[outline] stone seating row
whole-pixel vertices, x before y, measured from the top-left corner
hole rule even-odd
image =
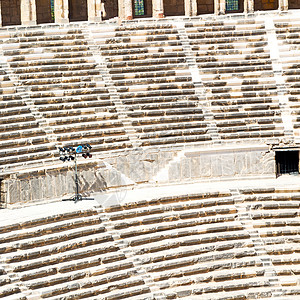
[[[274,24],[276,29],[276,34],[278,41],[279,48],[280,58],[282,62],[283,73],[283,77],[285,81],[286,88],[288,93],[289,103],[293,117],[293,125],[295,129],[299,128],[299,95],[298,86],[297,82],[299,81],[299,67],[297,59],[300,50],[299,46],[300,40],[299,36],[300,30],[299,21],[295,20],[294,21],[288,20],[275,20]]]
[[[110,128],[104,130],[98,126],[95,127],[95,121],[109,119],[114,120],[117,116],[113,107],[114,103],[110,100],[110,96],[93,58],[81,29],[71,29],[40,31],[33,28],[28,33],[21,32],[7,41],[7,49],[3,50],[13,71],[18,77],[20,83],[26,87],[30,98],[33,100],[34,106],[48,126],[52,126],[52,130],[57,141],[65,144],[78,139],[84,141],[90,138],[96,144],[92,146],[96,151],[116,149],[127,147],[129,138],[125,134],[124,129],[120,129],[120,122],[110,122]],[[77,120],[86,123],[87,127],[79,126],[75,130],[70,130],[72,126],[64,126]],[[99,119],[99,115],[103,112],[107,114]],[[30,44],[34,45],[30,49],[26,46]],[[87,125],[90,121],[94,122],[89,126]],[[95,130],[88,131],[92,126]]]
[[[268,72],[272,70],[270,55],[267,46],[266,33],[263,22],[252,20],[250,26],[233,22],[229,25],[220,24],[220,32],[210,24],[204,28],[202,23],[188,23],[187,29],[189,40],[192,45],[192,50],[195,55],[204,85],[208,93],[207,97],[212,105],[212,110],[221,139],[233,139],[283,136],[283,128],[280,118],[280,109],[277,98],[276,83],[272,73]],[[264,122],[265,118],[271,118],[272,122],[268,122],[268,126],[259,124]],[[257,105],[261,101],[265,105]],[[240,25],[245,27],[239,29]],[[198,44],[204,47],[195,46]]]
[[[117,27],[114,37],[105,38],[105,34],[101,40],[100,49],[106,60],[108,68],[121,99],[126,106],[128,118],[134,119],[132,123],[138,132],[144,133],[137,136],[144,146],[175,143],[196,142],[210,140],[206,130],[199,130],[185,118],[185,126],[181,127],[182,123],[174,124],[175,119],[171,120],[168,116],[175,115],[181,116],[176,120],[187,114],[192,115],[197,113],[193,107],[197,106],[198,99],[194,95],[194,86],[191,81],[191,76],[187,69],[185,54],[181,45],[177,29],[170,24],[162,35],[161,24],[151,24],[148,28],[136,26],[136,31],[132,32],[132,25],[123,26],[121,36]],[[152,132],[148,133],[147,124],[158,124],[158,120],[153,117],[159,117],[159,122],[166,124],[164,132],[157,126],[153,127]],[[101,33],[93,32],[95,38],[101,38]],[[190,102],[193,98],[195,103]]]
[[[15,277],[14,283],[4,280],[5,284],[0,291],[1,296],[15,295],[22,297],[21,289],[25,288],[27,295],[44,298],[61,299],[96,298],[117,299],[141,297],[140,292],[149,298],[159,295],[172,299],[181,298],[194,299],[224,299],[229,296],[260,297],[269,293],[272,283],[272,290],[281,289],[284,295],[294,296],[299,294],[298,264],[299,242],[297,226],[300,224],[294,216],[299,214],[299,190],[267,188],[254,189],[239,189],[241,196],[238,207],[231,193],[227,191],[213,192],[160,198],[144,201],[131,202],[108,207],[103,210],[98,208],[62,214],[16,224],[8,224],[0,228],[1,236],[1,260],[0,279],[8,269]],[[260,239],[265,242],[261,246],[256,245],[257,237],[252,237],[250,228],[246,228],[239,218],[241,205],[247,208],[253,229],[258,232]],[[271,267],[264,264],[265,252],[277,276],[270,277],[266,274]],[[265,219],[255,217],[265,214]],[[268,232],[274,232],[273,236],[268,237]],[[273,244],[271,238],[276,239]]]

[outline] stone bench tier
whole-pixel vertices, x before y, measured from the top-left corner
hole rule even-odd
[[[12,63],[20,62],[24,63],[26,62],[28,63],[36,61],[42,59],[48,60],[63,59],[75,59],[87,57],[90,57],[94,54],[86,48],[86,51],[70,52],[65,52],[59,53],[51,51],[48,52],[43,49],[42,48],[42,53],[35,52],[33,51],[32,53],[28,53],[25,55],[20,55],[7,57],[7,62]]]
[[[54,152],[57,149],[52,145],[41,145],[43,146],[26,147],[18,148],[14,148],[9,151],[7,150],[0,151],[1,156],[0,161],[0,165],[7,168],[11,165],[15,165],[18,164],[24,168],[31,163],[33,165],[38,162],[42,162],[46,160],[53,160],[54,156]]]
[[[105,130],[101,129],[95,130],[89,130],[85,129],[81,132],[76,131],[76,132],[72,131],[70,132],[71,127],[70,129],[69,127],[69,132],[66,128],[63,133],[58,134],[56,130],[55,132],[57,137],[57,140],[61,142],[64,141],[74,140],[79,139],[77,140],[92,138],[104,138],[110,137],[113,139],[114,136],[124,136],[125,140],[129,139],[125,137],[126,131],[122,128],[107,129]]]
[[[84,56],[86,57],[75,58],[69,57],[66,63],[66,58],[50,59],[45,58],[41,57],[42,60],[30,60],[24,61],[10,62],[9,64],[11,68],[23,68],[23,70],[27,70],[32,68],[35,67],[42,66],[40,67],[54,65],[52,66],[62,65],[66,65],[64,64],[71,65],[76,64],[93,63],[94,61],[93,57],[92,57]],[[36,70],[36,69],[37,68],[33,69]]]
[[[122,59],[122,56],[138,56],[143,55],[147,57],[151,54],[166,53],[172,53],[174,52],[179,53],[183,52],[183,48],[178,42],[178,45],[170,45],[172,46],[166,45],[159,45],[151,43],[152,44],[148,44],[148,47],[138,48],[131,48],[127,49],[123,47],[120,50],[119,48],[106,50],[101,48],[102,49],[101,54],[103,56],[111,61],[117,61]]]
[[[234,38],[236,43],[239,39],[239,38],[243,38],[249,40],[250,37],[252,42],[252,38],[259,37],[263,37],[266,33],[267,32],[263,29],[249,30],[238,30],[232,29],[234,30],[226,30],[218,31],[220,30],[212,31],[208,31],[200,32],[196,30],[190,31],[192,30],[187,30],[188,37],[191,39],[217,39],[222,41],[223,39],[228,38]]]
[[[116,87],[123,86],[133,86],[144,85],[163,84],[167,84],[167,83],[171,84],[176,83],[190,82],[193,80],[188,71],[187,72],[186,76],[174,76],[168,75],[165,77],[157,77],[151,78],[153,77],[147,78],[136,78],[138,79],[132,78],[124,80],[119,80],[113,83]]]
[[[57,88],[57,85],[61,85],[63,87],[68,84],[71,88],[73,84],[74,85],[78,85],[81,83],[85,85],[89,85],[87,84],[92,83],[94,84],[98,87],[105,87],[105,81],[104,83],[102,76],[98,74],[100,73],[94,72],[94,74],[88,74],[84,73],[76,76],[65,77],[61,74],[56,76],[52,76],[55,74],[51,74],[51,76],[45,78],[44,76],[40,79],[38,75],[37,77],[39,78],[32,79],[26,79],[21,83],[25,86],[31,86],[31,90],[36,89],[46,89]]]
[[[85,45],[88,43],[84,40],[76,39],[66,39],[62,40],[58,40],[48,41],[43,41],[32,43],[20,43],[20,44],[15,41],[15,43],[7,43],[2,46],[4,51],[8,50],[29,49],[32,50],[32,48],[38,48],[55,47],[74,46],[78,46]]]
[[[101,53],[103,51],[108,51],[121,50],[119,51],[128,50],[126,51],[137,49],[137,51],[141,51],[143,49],[148,49],[154,47],[163,47],[161,48],[168,47],[178,47],[178,46],[182,47],[182,45],[180,41],[171,41],[165,40],[167,41],[161,41],[138,43],[132,43],[112,44],[104,44],[100,46]]]
[[[97,37],[95,37],[95,41],[97,45],[113,44],[117,45],[118,44],[125,44],[142,43],[140,44],[153,42],[155,43],[168,41],[168,42],[180,40],[180,38],[179,34],[175,34],[171,35],[170,34],[167,34],[163,35],[154,35],[134,36],[132,35],[128,37],[119,37],[105,38],[97,39]]]
[[[130,62],[132,61],[126,62],[112,63],[108,63],[107,66],[109,68],[109,72],[112,74],[127,72],[140,72],[147,68],[148,72],[152,70],[156,70],[155,66],[161,66],[162,70],[166,69],[166,70],[171,68],[172,67],[174,69],[178,69],[178,65],[180,66],[186,62],[186,58],[179,58],[175,57],[175,58],[162,59],[158,59]]]
[[[251,33],[252,31],[257,32],[262,32],[265,28],[264,24],[239,24],[235,23],[229,24],[218,24],[214,26],[203,26],[203,24],[191,23],[185,23],[185,28],[187,33],[197,33],[210,34],[217,33],[225,34],[228,32],[236,32],[237,34],[240,32],[244,32]]]
[[[63,71],[77,71],[82,69],[85,70],[93,69],[97,66],[95,63],[83,62],[85,63],[77,64],[70,64],[54,65],[50,66],[44,65],[39,67],[35,67],[21,68],[14,69],[14,73],[17,74],[36,73],[54,72]]]
[[[194,88],[194,83],[190,82],[179,82],[174,83],[168,82],[169,83],[157,84],[149,84],[140,86],[122,87],[118,87],[117,90],[120,94],[126,93],[126,94],[134,92],[138,93],[150,91],[152,92],[154,91],[179,90],[183,91],[188,89],[190,90]]]
[[[141,127],[136,128],[136,132],[141,133],[156,132],[165,131],[166,132],[174,130],[182,130],[187,129],[192,130],[197,129],[204,128],[208,127],[206,122],[199,122],[193,121],[195,122],[184,122],[172,124],[166,124],[148,125]],[[204,121],[204,116],[203,119]],[[139,125],[134,125],[137,126]]]
[[[132,29],[127,30],[128,27],[126,25],[125,30],[119,30],[119,28],[116,28],[115,32],[114,30],[114,36],[118,37],[122,37],[131,36],[129,37],[136,36],[142,36],[157,35],[161,35],[178,34],[178,33],[177,29],[174,29],[173,26],[163,28],[153,27],[152,28],[150,27],[142,29],[138,29],[134,31],[132,31]],[[98,32],[93,31],[94,35],[98,34],[96,33]],[[100,32],[98,33],[100,34],[102,33]]]
[[[42,103],[42,106],[38,101],[34,101],[37,106],[38,111],[44,114],[45,116],[49,114],[54,111],[56,112],[60,111],[64,111],[69,110],[67,111],[82,109],[82,113],[86,115],[86,111],[83,109],[92,109],[92,112],[97,113],[104,112],[108,113],[109,112],[115,112],[114,108],[108,108],[113,104],[109,101],[98,101],[97,98],[93,100],[87,99],[90,101],[84,101],[85,99],[82,99],[83,101],[75,100],[72,102],[67,103],[69,102],[64,103],[64,101],[60,101],[56,99],[58,101],[50,101],[47,103]],[[60,100],[64,100],[62,99],[60,98]]]
[[[142,24],[126,24],[126,23],[121,26],[116,27],[115,30],[116,32],[129,31],[149,30],[154,29],[172,29],[173,27],[173,25],[172,24],[164,23],[159,24],[159,23],[152,23],[146,24],[148,23]]]
[[[247,65],[241,66],[243,65],[238,66],[226,67],[221,67],[210,69],[212,68],[199,68],[200,73],[205,75],[210,74],[224,74],[224,73],[228,74],[232,74],[231,76],[236,73],[243,73],[243,75],[248,72],[260,72],[271,71],[272,69],[272,65],[270,64],[256,64],[258,65],[253,65],[245,66]]]
[[[11,261],[18,262],[18,255],[22,255],[20,251],[31,249],[38,251],[37,247],[50,246],[59,243],[75,240],[80,238],[82,241],[82,237],[89,236],[93,238],[95,234],[100,234],[103,241],[113,241],[110,235],[105,233],[105,228],[98,223],[98,224],[94,221],[89,223],[87,219],[86,224],[84,223],[77,227],[73,226],[70,228],[64,228],[64,230],[59,231],[51,228],[50,233],[45,232],[43,236],[39,236],[35,233],[31,231],[27,234],[23,234],[22,239],[12,238],[14,237],[7,235],[7,241],[13,240],[13,241],[1,244],[1,253],[4,254],[4,260],[5,258],[5,253],[17,252],[16,256],[8,255],[8,260]],[[30,253],[27,259],[31,260],[36,263],[36,267],[39,267],[39,259],[36,252],[32,251],[34,252],[30,257]],[[33,269],[33,264],[30,268],[25,265],[30,263],[25,261],[24,265],[18,265],[18,272]],[[48,251],[46,250],[45,254],[47,255]],[[38,258],[33,258],[36,256]]]
[[[275,100],[274,97],[252,97],[248,98],[244,98],[224,99],[215,99],[217,100],[211,99],[210,102],[212,106],[220,106],[222,106],[221,107],[229,105],[230,106],[248,105],[248,106],[252,105],[256,105],[260,104],[265,105],[263,104],[270,105],[277,105],[278,101],[275,97]]]
[[[261,26],[259,25],[264,25],[264,21],[255,19],[242,18],[240,19],[234,20],[236,19],[216,20],[206,20],[198,23],[196,19],[194,22],[187,22],[185,23],[185,27],[189,28],[194,27],[202,27],[206,30],[208,27],[208,31],[211,27],[213,29],[214,27],[221,26],[232,26],[230,25],[239,26],[244,26],[244,25],[248,28],[252,26],[252,25]]]
[[[55,47],[31,48],[4,50],[3,51],[4,56],[8,57],[8,59],[12,59],[13,56],[16,60],[18,57],[22,57],[26,56],[26,57],[30,58],[30,55],[41,55],[41,53],[57,53],[61,54],[63,53],[68,54],[82,52],[89,52],[89,49],[87,45],[58,45]]]
[[[163,90],[150,90],[146,92],[140,92],[132,93],[134,92],[122,93],[120,95],[120,99],[123,101],[127,101],[127,99],[134,98],[134,99],[139,98],[151,98],[153,103],[154,101],[155,103],[155,99],[152,99],[158,97],[158,98],[167,97],[175,97],[181,95],[184,97],[188,95],[195,95],[195,91],[194,89],[190,89],[186,88],[188,89],[175,89],[167,90],[169,89]]]
[[[126,99],[122,99],[122,102],[126,105],[134,105],[152,103],[162,103],[169,102],[186,101],[190,101],[194,102],[199,100],[198,96],[192,93],[182,94],[177,93],[173,95],[171,95],[159,96],[155,95],[155,99],[146,97],[140,98],[134,97]]]

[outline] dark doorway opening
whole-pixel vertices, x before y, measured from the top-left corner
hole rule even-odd
[[[165,16],[180,16],[185,14],[184,0],[173,0],[172,2],[170,1],[164,1],[163,5],[164,7],[164,12]]]
[[[286,151],[276,151],[275,155],[277,174],[277,176],[284,174],[299,174],[299,151],[296,151],[288,150]]]
[[[20,4],[20,0],[2,0],[0,3],[1,7],[2,23],[3,26],[16,25],[21,25],[21,15]]]
[[[36,6],[37,20],[37,24],[46,23],[50,23],[54,22],[54,0],[39,0],[41,1],[36,1]]]
[[[70,22],[83,21],[87,21],[88,19],[87,4],[87,0],[69,0],[69,20]]]

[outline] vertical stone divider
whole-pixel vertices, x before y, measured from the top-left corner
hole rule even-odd
[[[136,255],[134,250],[129,245],[127,241],[121,239],[119,232],[111,224],[108,213],[105,213],[103,209],[98,209],[100,219],[105,228],[107,233],[111,235],[114,241],[116,246],[118,246],[120,250],[125,256],[133,265],[137,275],[144,280],[145,284],[150,290],[155,299],[159,300],[163,300],[167,299],[162,291],[161,292],[155,281],[152,279],[151,275],[147,272],[143,266],[142,261]]]
[[[250,239],[254,245],[254,249],[261,262],[262,265],[265,271],[264,276],[267,280],[270,286],[273,287],[272,292],[272,296],[281,296],[282,292],[280,289],[280,282],[276,274],[276,271],[270,257],[265,248],[264,240],[260,236],[258,230],[253,227],[251,215],[250,208],[252,204],[247,205],[244,201],[244,197],[240,193],[239,189],[230,189],[234,202],[234,204],[237,210],[237,219],[241,224],[250,236]]]
[[[98,69],[102,77],[109,92],[111,98],[114,103],[116,109],[118,114],[118,118],[122,123],[125,130],[126,134],[129,138],[134,148],[139,146],[141,143],[138,138],[136,130],[134,128],[130,119],[128,119],[127,110],[126,106],[123,104],[116,87],[109,72],[105,58],[101,55],[101,51],[97,45],[95,44],[91,30],[90,26],[88,29],[82,30],[82,32],[85,36],[88,42],[89,48],[93,52],[93,57],[98,66],[96,69]],[[116,27],[113,26],[111,28],[113,32]]]
[[[177,28],[178,32],[186,57],[186,62],[189,68],[195,88],[195,94],[199,97],[200,101],[199,101],[197,106],[203,110],[205,120],[207,123],[208,128],[208,132],[210,135],[214,144],[220,144],[221,142],[220,136],[214,118],[212,111],[210,109],[210,104],[206,96],[207,92],[203,84],[199,70],[197,64],[195,56],[193,53],[191,45],[190,46],[188,35],[187,35],[184,22],[174,22],[175,27]]]
[[[270,57],[272,62],[272,66],[275,80],[276,81],[279,104],[281,109],[281,115],[284,128],[284,135],[289,137],[289,139],[293,139],[294,135],[293,125],[291,111],[289,104],[289,100],[288,96],[289,92],[286,86],[285,81],[283,77],[283,72],[282,63],[280,57],[279,47],[274,22],[271,16],[264,15],[263,17],[265,22],[265,26],[268,44],[270,51]]]

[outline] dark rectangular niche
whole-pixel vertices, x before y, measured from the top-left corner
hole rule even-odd
[[[276,168],[277,176],[284,174],[299,174],[299,150],[284,150],[282,151],[278,150],[275,152]]]

